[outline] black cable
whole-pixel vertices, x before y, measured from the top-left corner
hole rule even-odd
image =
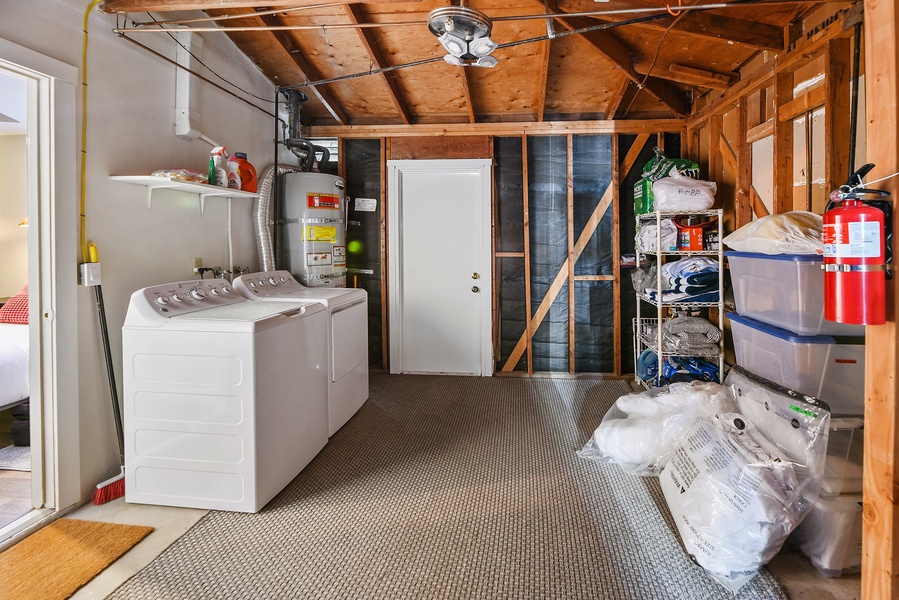
[[[849,148],[848,168],[850,180],[855,171],[855,162],[858,113],[858,93],[860,61],[861,31],[862,22],[854,24],[854,44],[852,73],[850,119]]]
[[[274,104],[274,101],[257,95],[240,87],[217,73],[217,72],[204,63],[199,57],[194,54],[185,46],[170,32],[166,31],[165,33],[177,44],[182,48],[194,59],[211,73],[219,79],[232,87],[249,96],[260,100]],[[152,14],[148,12],[146,13],[154,22],[158,22]]]

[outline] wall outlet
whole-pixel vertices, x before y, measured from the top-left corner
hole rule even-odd
[[[202,258],[194,258],[193,261],[193,273],[197,274],[199,273],[199,269],[203,266],[203,263]]]

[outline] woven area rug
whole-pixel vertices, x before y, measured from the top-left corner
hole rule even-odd
[[[242,598],[267,599],[492,599],[729,600],[735,598],[690,560],[680,545],[656,480],[631,477],[613,465],[602,465],[575,456],[616,398],[629,390],[624,382],[581,380],[374,375],[369,401],[295,480],[257,515],[211,511],[165,552],[116,591],[111,599]],[[740,592],[739,599],[787,599],[766,569]]]
[[[88,582],[152,531],[153,527],[125,525],[68,519],[59,519],[0,554],[0,598],[7,600],[59,600],[68,598],[79,588]]]
[[[31,451],[29,446],[8,446],[0,449],[0,470],[31,471]]]

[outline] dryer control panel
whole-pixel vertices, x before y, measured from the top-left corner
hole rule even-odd
[[[235,279],[234,286],[238,291],[249,297],[269,297],[293,294],[298,291],[308,289],[297,281],[287,270],[276,270],[243,275]]]
[[[237,293],[228,281],[221,279],[210,279],[208,280],[193,280],[163,284],[144,288],[135,292],[132,296],[125,322],[126,325],[137,320],[142,322],[155,321],[161,317],[168,318],[214,307],[246,302],[247,300]]]

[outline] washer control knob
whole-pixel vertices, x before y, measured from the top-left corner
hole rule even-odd
[[[268,281],[268,283],[272,285],[273,286],[277,286],[279,283],[279,281],[274,277],[270,277]]]
[[[171,299],[176,302],[182,302],[184,298],[183,297],[182,295],[176,293],[172,295]]]
[[[166,296],[159,296],[156,298],[156,302],[161,305],[165,305],[169,303],[169,298]]]
[[[283,276],[280,277],[280,282],[283,283],[287,283],[287,278]]]
[[[264,280],[260,279],[259,281],[258,279],[258,284],[260,287],[264,287],[266,284],[266,282]]]
[[[221,293],[224,295],[228,295],[232,293],[232,289],[231,287],[226,285],[221,288]]]
[[[214,296],[218,296],[220,293],[219,289],[215,287],[212,287],[210,290],[210,294]]]
[[[251,288],[255,288],[257,287],[257,283],[254,281],[250,281],[249,285]]]
[[[194,289],[190,291],[190,297],[196,300],[201,301],[205,299],[207,294],[203,289]]]

